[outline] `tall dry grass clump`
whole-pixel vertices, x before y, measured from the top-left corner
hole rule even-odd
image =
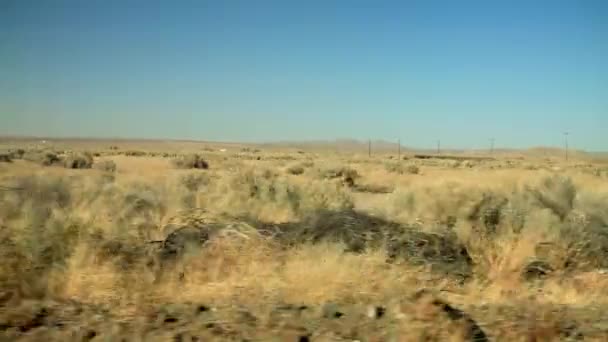
[[[220,179],[211,185],[205,197],[205,205],[216,211],[238,215],[249,215],[253,217],[282,221],[300,217],[305,213],[321,209],[333,209],[352,208],[353,203],[348,193],[335,184],[322,181],[312,181],[304,186],[291,182],[287,178],[267,169],[256,169],[246,168]]]
[[[438,231],[453,228],[467,247],[482,275],[497,267],[496,262],[506,263],[513,272],[531,272],[542,274],[559,270],[564,271],[604,268],[608,267],[606,260],[608,248],[608,218],[606,214],[608,194],[599,194],[578,189],[568,177],[557,175],[550,175],[537,182],[528,183],[505,192],[454,183],[446,183],[439,186],[430,186],[398,191],[391,195],[393,199],[388,215],[398,216],[404,222],[418,222],[427,229]],[[544,269],[533,270],[526,267],[528,262],[534,262]],[[524,251],[512,250],[526,247]]]

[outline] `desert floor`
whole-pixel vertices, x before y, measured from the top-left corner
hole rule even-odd
[[[0,340],[187,341],[521,341],[608,340],[608,163],[578,153],[565,160],[562,155],[498,153],[492,155],[418,158],[406,150],[400,157],[390,150],[367,156],[367,151],[343,152],[167,142],[1,142],[0,168]]]

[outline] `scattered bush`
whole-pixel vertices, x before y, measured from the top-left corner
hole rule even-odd
[[[385,163],[385,168],[388,172],[402,174],[417,174],[419,173],[419,169],[416,165],[410,164],[405,165],[401,163],[397,162],[398,163],[388,162],[390,163]]]
[[[341,179],[343,184],[349,187],[354,187],[356,180],[360,177],[357,171],[347,166],[330,166],[332,167],[327,167],[320,170],[320,176],[325,179]]]
[[[131,150],[123,152],[124,155],[127,156],[142,157],[147,155],[147,153],[143,151],[134,150]]]
[[[407,165],[404,170],[406,172],[404,173],[413,174],[418,174],[419,172],[419,167],[415,165]]]
[[[59,158],[57,154],[51,151],[28,151],[23,155],[23,159],[32,162],[45,166],[57,165],[61,163],[61,159]]]
[[[188,155],[181,156],[172,160],[173,165],[177,168],[184,169],[209,169],[209,164],[203,158],[203,157],[197,154],[190,154]]]
[[[0,153],[0,162],[3,162],[8,163],[12,162],[12,158],[10,154]]]
[[[306,168],[311,167],[313,164],[309,162],[302,162],[300,163],[294,164],[287,168],[287,173],[294,175],[301,175],[305,172]]]
[[[400,163],[395,163],[389,162],[384,164],[386,172],[387,171],[393,173],[403,174],[403,165]]]
[[[306,160],[308,161],[304,161],[300,163],[303,166],[301,167],[308,168],[313,167],[315,165],[313,161],[311,160]]]
[[[185,174],[180,177],[180,182],[187,190],[192,191],[198,191],[202,187],[210,184],[209,176],[205,173],[194,172],[190,172]]]
[[[262,152],[259,149],[246,147],[241,149],[241,152],[250,153],[257,153]]]
[[[17,150],[13,150],[9,151],[9,152],[11,159],[22,159],[24,154],[25,154],[25,150],[21,149],[15,149]]]
[[[92,168],[93,164],[93,157],[90,153],[86,152],[84,153],[76,153],[70,154],[63,158],[64,167],[71,169],[88,169]]]
[[[392,187],[383,185],[375,184],[356,184],[353,189],[357,192],[367,193],[378,194],[386,194],[391,193],[395,190]]]
[[[604,178],[608,178],[608,167],[601,167],[597,168],[593,168],[591,171],[592,174],[597,177]]]
[[[434,317],[443,310],[449,317],[464,317],[451,307],[429,298],[439,311],[420,306],[409,307],[408,288],[427,287],[458,290],[460,302],[495,335],[494,326],[528,329],[527,321],[553,325],[553,318],[571,324],[563,309],[555,307],[555,316],[546,315],[509,322],[513,310],[530,311],[526,297],[548,290],[541,301],[576,302],[576,316],[600,294],[604,294],[604,276],[593,272],[591,281],[570,281],[572,273],[608,267],[608,194],[601,193],[599,180],[585,175],[574,180],[554,174],[526,186],[480,185],[465,181],[452,183],[419,182],[413,177],[400,192],[363,203],[366,212],[354,211],[351,191],[328,179],[341,179],[356,172],[335,167],[318,178],[301,182],[275,170],[243,169],[244,163],[226,172],[202,172],[191,170],[169,172],[166,183],[153,176],[146,180],[121,177],[114,182],[105,181],[102,173],[59,170],[29,170],[15,167],[18,177],[2,170],[0,185],[11,191],[0,190],[0,306],[4,305],[4,333],[13,335],[44,334],[57,322],[73,322],[63,298],[108,308],[121,319],[139,311],[152,319],[150,324],[169,326],[210,318],[229,335],[236,329],[230,319],[246,315],[224,316],[224,311],[212,312],[209,307],[233,306],[245,297],[260,297],[260,301],[245,302],[245,306],[266,305],[273,310],[274,299],[309,306],[338,298],[358,306],[368,302],[376,308],[369,328],[387,328],[397,313]],[[16,292],[23,298],[59,298],[63,306],[44,310],[45,317],[17,315],[5,300],[7,292]],[[196,302],[180,316],[157,315],[153,305],[161,305],[173,314],[174,302]],[[395,207],[390,219],[371,215],[367,210],[384,207],[384,197]],[[484,301],[499,292],[500,308],[463,304]],[[168,278],[157,278],[150,269],[163,266],[160,261],[178,260],[164,269]],[[330,318],[333,323],[364,316],[340,308],[343,319]],[[20,331],[15,321],[42,326],[31,332]],[[178,215],[192,219],[185,225],[169,227]],[[96,338],[105,337],[104,327],[94,325]],[[352,189],[372,191],[372,187],[356,184]],[[518,303],[504,309],[501,302],[512,300]],[[460,287],[454,283],[455,277],[469,282]],[[308,309],[297,309],[298,314],[308,318]],[[437,277],[436,271],[446,272],[450,277]],[[369,200],[372,196],[353,195],[358,199]],[[360,330],[353,339],[367,337]],[[421,267],[393,264],[403,262]],[[112,304],[129,303],[128,308]],[[322,311],[313,311],[322,320]],[[361,165],[367,171],[373,164]],[[92,165],[100,169],[103,161]],[[259,278],[267,279],[260,287]]]
[[[85,232],[80,220],[70,215],[73,203],[73,197],[70,187],[74,185],[68,179],[46,175],[44,176],[23,176],[10,179],[4,179],[3,183],[7,183],[16,191],[0,191],[0,218],[7,225],[5,229],[1,229],[4,236],[0,250],[3,250],[3,268],[10,264],[18,265],[18,269],[6,274],[0,274],[0,278],[8,275],[31,286],[28,290],[29,295],[41,295],[42,288],[35,288],[35,284],[40,284],[52,267],[62,265],[69,255],[78,232]],[[10,272],[2,268],[3,272]]]
[[[204,200],[208,201],[207,207],[222,213],[266,218],[270,220],[281,220],[297,218],[306,213],[321,209],[341,209],[353,207],[353,202],[349,195],[338,185],[325,182],[313,181],[303,186],[290,183],[288,178],[282,177],[275,172],[267,169],[263,170],[246,169],[211,184],[206,193]]]
[[[305,171],[304,167],[303,167],[300,165],[292,165],[294,166],[290,166],[287,170],[288,173],[294,175],[302,175]]]
[[[577,192],[575,187],[570,178],[562,176],[552,176],[544,178],[539,184],[532,186],[526,186],[524,190],[527,194],[531,196],[537,207],[545,208],[549,210],[563,221],[568,215],[572,211]]]
[[[114,161],[110,160],[105,160],[97,162],[93,163],[93,168],[103,171],[112,173],[116,171],[116,164]]]
[[[475,163],[473,161],[469,160],[466,160],[461,163],[462,167],[467,168],[473,168],[475,167]]]

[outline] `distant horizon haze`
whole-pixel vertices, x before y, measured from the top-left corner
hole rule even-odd
[[[535,1],[427,0],[399,1],[379,0],[327,1],[229,0],[225,1],[61,0],[9,0],[0,2],[0,135],[62,137],[164,139],[253,143],[288,141],[383,140],[414,148],[434,149],[437,139],[445,149],[485,149],[495,138],[495,148],[520,149],[541,146],[563,148],[567,131],[570,149],[608,152],[608,1],[539,0]]]
[[[0,135],[0,140],[23,140],[28,141],[37,140],[64,142],[74,141],[118,143],[149,142],[155,143],[169,142],[180,143],[178,142],[192,143],[228,145],[237,145],[291,147],[295,148],[300,147],[319,147],[334,148],[335,146],[344,145],[350,146],[349,149],[356,149],[355,144],[362,152],[367,152],[370,139],[360,140],[349,138],[342,138],[319,140],[290,140],[246,141],[167,138],[108,137],[64,136],[43,136],[21,135]],[[442,143],[441,148],[442,152],[459,151],[464,152],[468,151],[481,152],[494,150],[496,152],[521,151],[541,149],[560,151],[565,151],[565,144],[561,146],[536,145],[516,148],[503,146],[495,144],[492,149],[490,144],[483,146],[463,148],[458,146],[446,145]],[[372,149],[387,150],[396,150],[398,145],[398,140],[393,141],[381,139],[371,139],[372,145]],[[405,144],[401,140],[401,148],[403,152],[409,151],[424,152],[422,151],[435,152],[437,149],[436,141],[426,146],[417,146]],[[573,152],[608,153],[608,150],[588,150],[569,147],[569,150]]]

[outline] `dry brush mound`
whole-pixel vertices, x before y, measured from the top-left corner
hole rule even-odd
[[[300,244],[325,242],[343,244],[346,251],[359,253],[375,249],[385,249],[389,261],[405,261],[417,265],[429,265],[434,269],[453,272],[466,276],[471,272],[472,261],[464,245],[459,242],[456,235],[447,231],[443,234],[423,232],[420,227],[403,225],[351,210],[334,211],[323,210],[311,214],[300,221],[276,225],[263,225],[264,231],[272,231],[281,242],[291,246]]]

